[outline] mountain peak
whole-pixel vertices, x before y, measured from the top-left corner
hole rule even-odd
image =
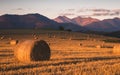
[[[37,13],[33,14],[31,14],[19,15],[7,14],[0,16],[0,29],[2,29],[3,27],[3,29],[7,28],[9,29],[12,28],[10,29],[14,28],[12,29],[17,28],[51,28],[55,29],[59,27],[57,25],[58,23],[44,16]]]
[[[65,16],[59,16],[53,20],[59,23],[73,23],[70,21],[72,20]]]
[[[65,16],[59,16],[56,18],[68,18]]]
[[[84,26],[91,23],[99,21],[99,20],[94,18],[88,17],[83,17],[80,16],[76,17],[72,19],[73,23],[83,26]]]

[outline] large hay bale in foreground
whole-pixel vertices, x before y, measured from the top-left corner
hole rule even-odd
[[[50,54],[51,56],[49,45],[43,40],[36,41],[32,40],[29,40],[25,41],[19,44],[18,45],[15,49],[15,57],[19,60],[17,61],[26,62],[34,61],[49,60],[50,58]]]
[[[113,48],[113,53],[118,54],[120,54],[120,45],[115,45]]]

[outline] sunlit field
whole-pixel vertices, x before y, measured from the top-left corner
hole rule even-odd
[[[119,45],[119,38],[108,37],[100,35],[90,34],[85,34],[78,32],[58,31],[38,30],[5,30],[7,31],[1,30],[0,33],[0,75],[19,75],[17,74],[26,75],[120,75],[120,53],[113,53],[113,48],[115,45]],[[46,61],[31,62],[27,63],[25,62],[21,62],[17,61],[14,55],[15,48],[17,45],[25,40],[41,40],[41,39],[46,41],[50,47],[51,51],[51,55],[50,60]],[[10,41],[12,40],[18,40],[18,43],[16,44],[11,44]]]

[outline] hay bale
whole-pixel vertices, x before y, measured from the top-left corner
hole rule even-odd
[[[70,40],[72,40],[71,36],[69,39]]]
[[[120,54],[120,45],[115,45],[113,48],[113,53],[118,54]]]
[[[16,57],[18,61],[23,62],[40,61],[43,60],[49,60],[50,58],[50,54],[51,56],[49,45],[43,40],[36,41],[32,40],[27,40],[19,44],[18,45],[15,49],[15,57]]]
[[[39,39],[37,38],[39,37],[34,37],[35,40]]]
[[[11,36],[10,38],[9,36],[8,40],[12,40]]]
[[[18,42],[18,40],[11,40],[10,43],[10,45],[16,45]]]
[[[55,34],[53,37],[54,38],[56,38]]]
[[[80,42],[79,46],[83,46],[82,42],[81,44]]]
[[[0,40],[2,40],[6,37],[2,36],[1,35]]]
[[[101,45],[96,45],[96,48],[101,48]]]
[[[34,39],[37,40],[38,38],[38,36],[37,35],[33,35]]]

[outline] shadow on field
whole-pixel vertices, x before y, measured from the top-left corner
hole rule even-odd
[[[14,56],[14,54],[0,54],[0,57],[7,57]]]
[[[62,58],[65,60],[74,60],[72,61],[80,60],[88,62],[92,61],[105,60],[116,59],[120,59],[120,55],[119,57],[96,57],[84,58]]]
[[[116,59],[120,59],[120,56],[116,57],[110,56],[112,57],[98,57],[84,58],[65,58],[61,60],[65,60],[64,61],[56,62],[56,60],[54,59],[49,60],[53,62],[52,63],[46,64],[42,63],[42,61],[39,63],[35,63],[23,65],[19,66],[18,64],[18,66],[8,67],[6,68],[0,67],[0,71],[5,71],[16,70],[30,68],[34,68],[38,67],[51,66],[49,65],[55,66],[62,65],[75,64],[83,62],[89,62],[93,61],[106,60]],[[69,61],[66,60],[71,60]],[[58,59],[57,58],[57,60],[58,60]],[[54,63],[54,61],[55,61],[55,62]],[[40,64],[41,63],[43,64]]]

